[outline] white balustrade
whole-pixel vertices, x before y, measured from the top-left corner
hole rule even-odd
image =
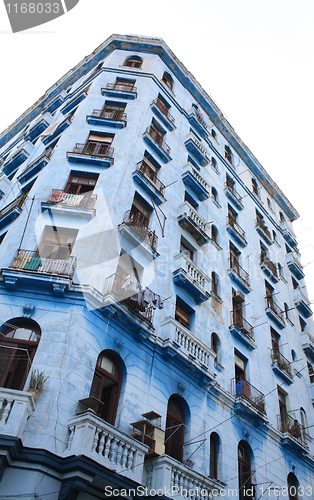
[[[35,409],[35,405],[31,393],[4,388],[0,388],[0,433],[12,436],[16,436],[21,438],[24,431],[27,419]]]
[[[188,202],[185,202],[179,206],[180,211],[179,213],[181,214],[186,213],[186,214],[201,230],[207,234],[208,234],[207,228],[208,224],[206,222],[193,208]]]
[[[67,449],[65,451],[63,456],[78,455],[84,455],[115,471],[120,474],[140,482],[142,479],[143,466],[145,455],[149,447],[141,443],[100,418],[91,409],[75,417],[68,422],[68,426],[70,433]]]
[[[202,292],[209,291],[209,286],[210,280],[208,276],[198,267],[196,265],[191,259],[186,256],[184,252],[182,252],[175,256],[174,260],[176,263],[175,268],[182,268],[187,273],[187,277],[192,281],[194,285],[201,288]]]

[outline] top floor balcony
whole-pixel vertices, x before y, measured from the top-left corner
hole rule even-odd
[[[144,159],[137,164],[137,168],[132,174],[134,181],[141,185],[152,197],[156,204],[160,204],[166,201],[164,195],[165,185],[158,179],[157,172],[151,168],[151,167]]]
[[[198,139],[194,133],[190,132],[187,137],[184,144],[188,151],[193,154],[193,155],[197,160],[201,166],[205,166],[210,162],[210,158],[208,152],[205,147],[203,147],[201,143]]]
[[[101,89],[102,95],[104,95],[110,97],[119,97],[127,99],[136,99],[137,97],[137,88],[133,85],[131,83],[125,82],[125,84],[119,83],[107,83],[106,87]]]
[[[171,115],[168,108],[163,102],[160,98],[157,98],[152,102],[151,107],[152,110],[164,124],[167,128],[168,130],[172,131],[176,129],[174,117]]]
[[[287,264],[290,270],[295,276],[299,280],[304,278],[305,274],[304,274],[300,258],[300,253],[296,250],[293,251],[288,253],[286,257],[287,261]]]
[[[284,328],[285,326],[284,313],[283,311],[274,300],[273,295],[268,295],[265,297],[266,313],[280,328]]]
[[[242,210],[244,207],[242,202],[242,198],[236,190],[233,185],[227,182],[226,181],[224,191],[226,195],[234,204],[237,208],[238,210]]]
[[[265,417],[266,413],[265,408],[265,397],[263,393],[246,380],[239,380],[236,378],[231,379],[231,394],[236,397],[235,410],[242,414],[247,414],[251,418],[256,419],[261,417]]]
[[[283,434],[282,439],[282,444],[288,448],[298,452],[305,453],[308,451],[308,443],[310,439],[309,435],[306,428],[303,424],[303,420],[302,417],[301,412],[298,408],[297,410],[290,410],[292,411],[283,410],[281,414],[277,415],[277,427],[279,431]]]
[[[182,179],[184,184],[190,187],[196,194],[200,201],[203,201],[209,198],[209,191],[210,189],[207,183],[192,164],[189,163],[185,166],[189,168],[182,174]]]
[[[196,108],[191,108],[189,112],[188,117],[189,122],[195,129],[199,135],[203,138],[207,138],[209,133],[207,125],[204,119]]]
[[[226,228],[228,232],[229,232],[238,243],[240,245],[244,248],[247,244],[247,241],[245,237],[245,232],[241,227],[236,221],[236,218],[230,214],[227,216],[226,223]]]
[[[265,223],[264,219],[260,217],[257,217],[256,220],[256,224],[255,226],[257,231],[260,235],[266,242],[269,246],[270,245],[273,243],[270,231],[269,230]]]
[[[126,127],[127,123],[127,114],[122,111],[118,110],[106,109],[100,110],[95,108],[90,116],[89,114],[86,118],[87,123],[91,125],[102,125],[119,129]]]
[[[113,165],[114,161],[114,149],[107,144],[103,142],[94,142],[87,144],[77,143],[73,151],[67,153],[67,157],[70,162],[77,163],[81,163],[92,164],[96,166],[105,167],[109,167]]]
[[[290,385],[293,381],[293,377],[291,369],[291,364],[289,360],[279,351],[279,347],[276,347],[271,350],[272,368],[275,373],[280,376]]]
[[[72,194],[61,190],[53,189],[47,201],[41,203],[42,211],[48,209],[57,213],[62,213],[70,215],[76,215],[81,217],[85,217],[89,219],[95,215],[95,209],[94,209],[97,198],[97,196],[92,193],[92,191],[82,194]]]
[[[279,280],[277,269],[276,265],[263,253],[261,253],[260,256],[260,265],[265,274],[276,284]]]
[[[170,153],[172,149],[168,145],[164,140],[163,137],[155,127],[151,125],[146,130],[143,135],[143,139],[147,142],[159,157],[166,163],[171,161]]]
[[[3,208],[0,212],[0,228],[1,228],[8,224],[12,222],[19,216],[22,211],[27,198],[27,193],[25,193],[21,195],[16,199]]]
[[[180,211],[180,215],[178,217],[178,222],[181,227],[191,233],[199,245],[201,246],[209,242],[210,236],[208,230],[208,224],[193,208],[188,202],[185,202],[179,206]]]
[[[68,100],[67,99],[64,105],[60,110],[63,115],[67,115],[71,110],[77,106],[85,99],[88,94],[88,88],[86,88],[81,92],[77,93],[72,97]]]

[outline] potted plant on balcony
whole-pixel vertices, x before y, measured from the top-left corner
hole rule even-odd
[[[40,393],[43,389],[44,384],[48,378],[48,377],[49,376],[45,377],[45,373],[43,371],[41,372],[40,373],[38,369],[32,371],[29,386],[30,387],[26,390],[31,393],[35,401],[37,400]]]

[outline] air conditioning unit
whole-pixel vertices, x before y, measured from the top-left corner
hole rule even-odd
[[[232,296],[233,302],[237,303],[241,303],[245,302],[245,298],[244,294],[240,291],[238,290],[234,290]]]

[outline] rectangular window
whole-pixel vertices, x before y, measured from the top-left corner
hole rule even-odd
[[[189,329],[190,329],[190,313],[182,306],[177,303],[176,302],[175,319],[177,321],[186,328]]]
[[[117,78],[115,83],[114,88],[116,90],[122,90],[126,92],[132,92],[134,87],[135,81],[123,79],[121,78]]]
[[[105,105],[103,108],[100,116],[106,118],[112,119],[113,120],[122,120],[126,104],[120,103],[116,103],[108,101],[106,101]]]
[[[70,258],[71,254],[77,235],[78,231],[73,229],[52,227],[47,227],[46,225],[42,239],[38,247],[38,251],[39,257],[43,258],[59,260],[66,260]]]
[[[165,136],[165,132],[161,129],[155,121],[153,121],[150,128],[150,134],[153,139],[158,143],[156,144],[162,145],[164,136]]]
[[[93,191],[97,182],[98,176],[82,175],[75,174],[71,174],[63,191],[70,194],[81,194]]]
[[[105,136],[92,133],[90,133],[89,137],[85,145],[84,152],[91,155],[98,156],[106,156],[110,147],[114,137],[112,136]]]

